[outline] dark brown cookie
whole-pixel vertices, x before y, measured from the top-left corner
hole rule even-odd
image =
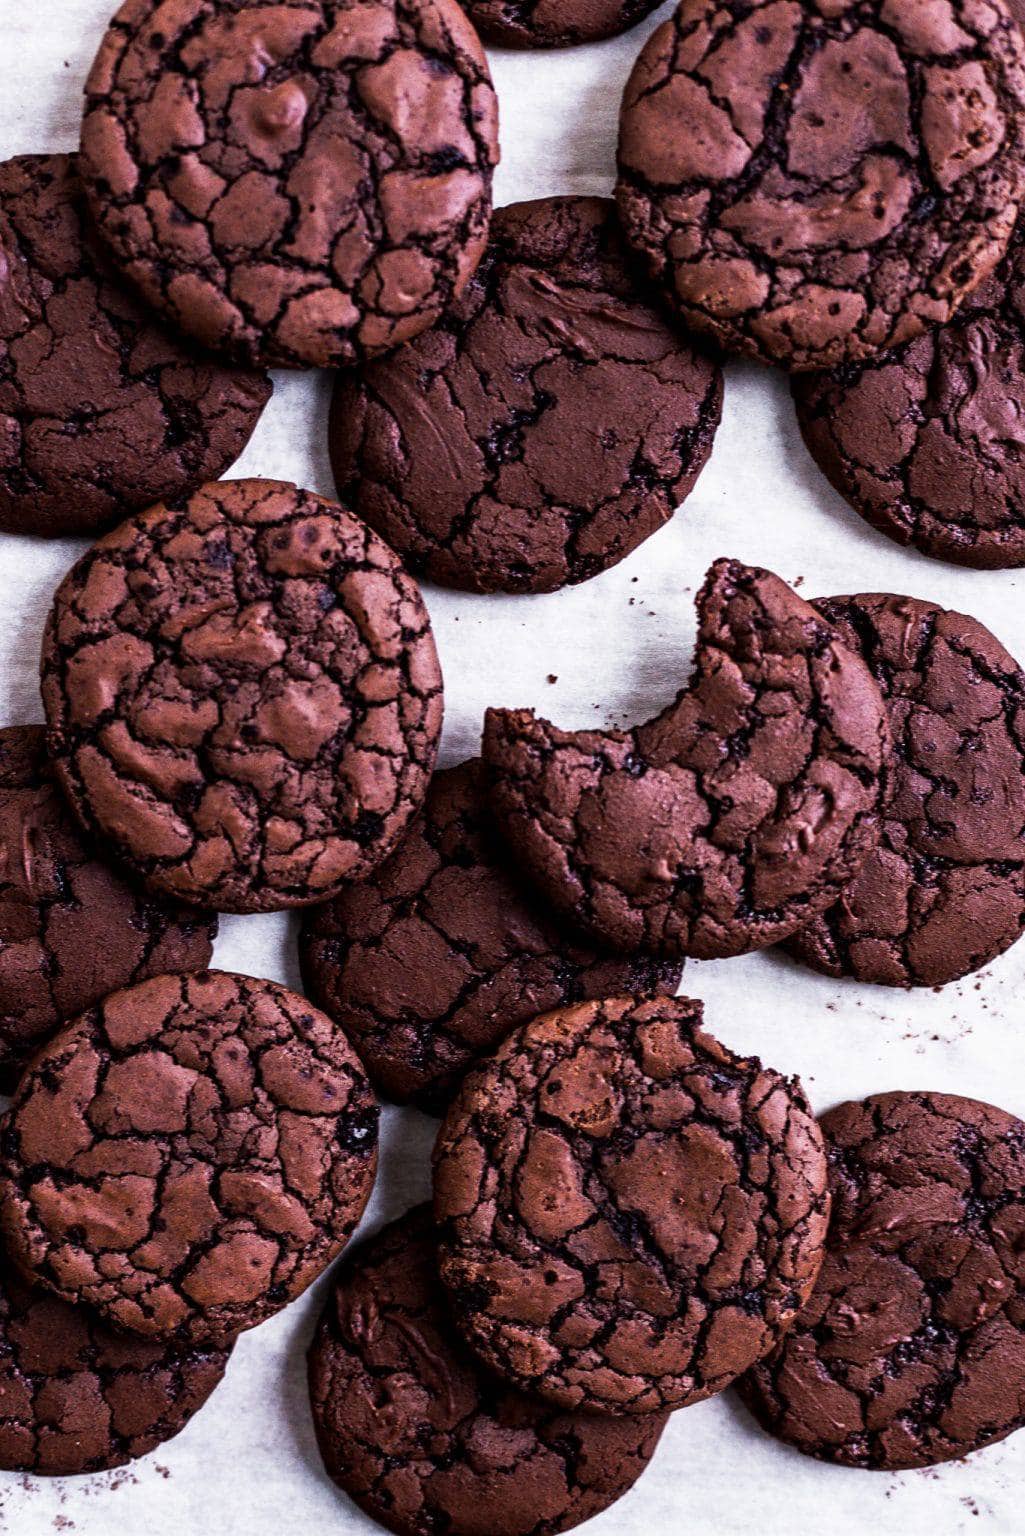
[[[72,156],[22,156],[0,164],[0,528],[39,535],[87,534],[116,522],[131,511],[216,478],[239,456],[272,392],[268,377],[212,362],[159,325],[117,281],[88,224]]]
[[[834,1108],[821,1121],[829,1147],[833,1209],[826,1258],[812,1295],[781,1347],[742,1380],[742,1394],[765,1428],[807,1454],[846,1465],[885,1470],[919,1467],[964,1456],[1025,1426],[1025,1123],[988,1105],[952,1095],[894,1092]]]
[[[515,879],[495,841],[486,799],[486,775],[479,758],[435,775],[424,808],[391,859],[368,878],[306,913],[299,945],[304,982],[313,1000],[336,1020],[356,1046],[373,1083],[387,1098],[438,1110],[447,1103],[460,1077],[476,1058],[492,1050],[512,1029],[551,1009],[579,1000],[624,994],[675,993],[682,977],[682,965],[604,955],[580,943],[530,898]]]
[[[196,1348],[182,1354],[158,1341],[135,1338],[107,1329],[84,1308],[73,1307],[40,1291],[31,1290],[9,1272],[0,1283],[0,1469],[58,1476],[95,1472],[117,1467],[146,1454],[181,1431],[222,1379],[229,1357],[224,1351]]]
[[[450,1317],[435,1265],[434,1229],[429,1206],[409,1212],[341,1262],[309,1355],[310,1394],[318,1440],[328,1473],[372,1518],[400,1536],[546,1536],[572,1528],[613,1504],[634,1484],[652,1457],[667,1418],[663,1413],[625,1419],[559,1411],[510,1389],[481,1368],[462,1341]]]
[[[571,46],[600,40],[628,31],[655,8],[660,0],[463,0],[463,6],[483,40],[496,45],[522,49],[540,49]]]
[[[886,700],[893,742],[880,839],[837,903],[787,942],[790,953],[828,974],[889,985],[938,986],[971,973],[1014,944],[1025,928],[1025,675],[991,633],[975,620],[908,597],[871,594],[823,600],[815,605],[848,645],[861,651]]]
[[[378,1108],[346,1037],[303,998],[270,981],[209,971],[198,976],[162,976],[112,995],[59,1033],[29,1064],[4,1123],[0,1167],[0,1221],[9,1256],[25,1274],[70,1303],[88,1305],[113,1326],[180,1344],[221,1343],[265,1320],[306,1289],[341,1249],[363,1212],[375,1175]]]
[[[58,790],[46,754],[43,727],[0,728],[0,1092],[12,1093],[27,1059],[59,1026],[116,989],[161,973],[199,971],[209,965],[217,920],[193,908],[161,903],[119,877],[86,846]]]
[[[441,725],[441,676],[427,613],[417,587],[382,541],[345,509],[283,482],[240,480],[211,484],[185,500],[147,510],[102,539],[76,564],[58,590],[44,640],[42,689],[53,763],[82,823],[158,891],[227,911],[268,911],[325,900],[346,882],[366,875],[391,852],[426,795]]]
[[[563,1406],[631,1414],[684,1406],[719,1391],[773,1347],[809,1293],[820,1265],[829,1209],[822,1138],[798,1083],[726,1049],[701,1030],[701,1004],[680,998],[583,1002],[547,1015],[521,1029],[466,1078],[444,1121],[435,1150],[435,1209],[440,1226],[439,1265],[458,1323],[485,1363],[519,1386]]]
[[[471,276],[486,240],[493,166],[498,157],[496,100],[478,38],[454,0],[389,0],[358,6],[347,0],[126,0],[107,31],[88,80],[82,138],[83,173],[94,213],[117,262],[149,301],[195,338],[250,362],[298,367],[348,363],[405,342],[432,324]]]
[[[831,904],[850,881],[877,837],[876,814],[889,743],[885,706],[867,666],[814,610],[773,574],[724,560],[715,564],[698,599],[699,635],[692,682],[660,716],[630,731],[561,731],[528,711],[489,710],[484,727],[484,757],[492,771],[491,801],[515,860],[555,907],[599,940],[625,951],[714,958],[764,947],[791,934]]]
[[[443,584],[474,591],[547,591],[588,578],[618,562],[661,526],[688,495],[710,451],[722,404],[722,375],[717,366],[694,350],[628,275],[611,202],[596,198],[550,198],[501,208],[494,217],[488,252],[467,290],[434,330],[388,357],[338,377],[330,424],[331,457],[340,495],[398,551],[412,568]]]
[[[686,323],[731,350],[803,370],[874,356],[948,319],[964,296],[992,271],[1008,244],[1025,184],[1025,45],[1002,0],[735,0],[683,0],[674,16],[652,34],[627,85],[621,123],[618,200],[628,239],[668,290]]]

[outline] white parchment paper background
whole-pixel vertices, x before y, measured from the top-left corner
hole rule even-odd
[[[447,683],[444,761],[456,761],[475,750],[483,710],[489,704],[538,706],[568,727],[644,719],[673,695],[687,674],[693,633],[693,595],[712,559],[725,554],[772,568],[809,596],[864,590],[900,591],[974,613],[1025,662],[1025,575],[961,571],[903,551],[869,530],[831,490],[802,449],[783,378],[743,365],[727,369],[725,415],[712,457],[684,511],[624,563],[582,587],[541,598],[478,598],[427,588]],[[368,1533],[373,1527],[324,1477],[314,1444],[305,1391],[304,1354],[319,1302],[319,1288],[274,1321],[241,1338],[222,1387],[180,1437],[120,1473],[54,1482],[0,1473],[0,1536],[277,1536],[283,1532]],[[685,990],[705,1000],[708,1024],[729,1044],[801,1076],[816,1108],[894,1087],[943,1089],[974,1095],[1025,1116],[1025,941],[980,975],[936,993],[909,995],[821,979],[773,953],[688,967]],[[585,1527],[589,1536],[777,1536],[874,1530],[921,1536],[1022,1531],[1025,1432],[960,1464],[896,1476],[823,1467],[775,1444],[728,1394],[675,1415],[647,1474],[628,1498]],[[556,193],[604,193],[611,187],[618,103],[629,68],[656,16],[623,38],[570,52],[491,55],[500,100],[503,159],[496,186],[497,203]],[[82,82],[114,0],[0,0],[0,156],[75,147]],[[39,636],[52,591],[81,545],[0,536],[0,724],[40,720],[36,675]],[[323,440],[329,379],[279,375],[274,398],[235,473],[282,477],[334,494]],[[371,1229],[426,1195],[433,1122],[413,1112],[385,1113],[382,1169],[364,1228]],[[294,918],[223,918],[216,964],[298,985]]]

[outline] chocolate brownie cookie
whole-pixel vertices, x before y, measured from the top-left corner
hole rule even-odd
[[[367,879],[306,913],[299,947],[305,985],[313,1000],[338,1022],[355,1044],[375,1086],[388,1098],[430,1109],[445,1105],[462,1075],[475,1058],[490,1051],[517,1026],[546,1011],[578,1000],[625,994],[676,993],[682,965],[604,955],[578,942],[518,885],[493,837],[484,766],[476,759],[435,775],[423,810],[390,860]]]
[[[349,363],[395,346],[425,330],[461,291],[480,257],[489,224],[492,169],[498,157],[496,101],[480,42],[454,0],[383,0],[374,6],[343,0],[126,0],[109,27],[87,82],[82,142],[83,173],[94,214],[117,262],[152,304],[198,340],[248,361],[298,367]]]
[[[713,958],[743,953],[785,938],[831,904],[857,871],[877,837],[876,814],[890,748],[885,706],[867,665],[814,610],[773,574],[723,559],[714,565],[698,599],[699,635],[692,683],[658,717],[629,731],[562,731],[528,711],[489,710],[484,725],[484,757],[492,772],[491,802],[514,858],[551,903],[586,932],[621,950]]]
[[[620,139],[618,201],[628,239],[669,292],[686,323],[732,350],[802,371],[874,356],[949,318],[963,298],[991,272],[1008,245],[1025,185],[1025,42],[1001,0],[735,0],[683,0],[675,14],[654,33],[638,59],[624,96]]]
[[[58,1476],[95,1472],[117,1467],[143,1455],[180,1432],[222,1379],[229,1354],[204,1347],[181,1353],[158,1341],[135,1338],[107,1329],[87,1311],[25,1286],[13,1273],[6,1273],[0,1283],[0,1469]]]
[[[0,728],[0,1092],[13,1093],[25,1061],[60,1025],[116,989],[164,972],[199,971],[209,965],[217,920],[194,908],[159,903],[116,874],[85,845],[59,792],[46,755],[43,727]]]
[[[654,9],[660,0],[463,0],[464,7],[482,38],[487,42],[501,46],[524,49],[564,47],[601,40],[629,30]]]
[[[709,454],[722,403],[722,372],[678,334],[628,274],[611,201],[565,196],[512,205],[496,212],[486,256],[463,296],[432,332],[360,371],[339,374],[330,423],[331,455],[339,492],[415,569],[446,585],[477,591],[549,591],[594,575],[619,561],[665,522],[691,489]]]
[[[559,1411],[510,1389],[479,1366],[454,1327],[436,1271],[433,1224],[428,1206],[409,1212],[341,1262],[309,1354],[310,1395],[318,1440],[328,1473],[373,1519],[402,1536],[543,1536],[570,1529],[616,1502],[640,1476],[653,1454],[666,1421],[665,1414],[620,1418]]]
[[[891,985],[938,986],[977,970],[1015,942],[1025,928],[1025,675],[992,634],[974,619],[911,598],[872,594],[824,600],[816,605],[849,646],[860,648],[885,698],[894,742],[880,839],[836,904],[787,942],[791,953],[827,974]]]
[[[17,157],[0,165],[0,528],[39,535],[85,534],[119,521],[128,512],[216,479],[240,454],[272,392],[266,375],[225,366],[205,357],[159,325],[119,283],[88,224],[73,157],[63,155]]]
[[[825,1156],[820,1132],[797,1081],[735,1055],[701,1030],[701,1004],[684,999],[624,999],[578,1003],[527,1024],[466,1078],[443,1123],[435,1151],[435,1209],[440,1226],[439,1266],[461,1328],[484,1362],[516,1384],[565,1407],[633,1414],[684,1406],[719,1391],[774,1346],[811,1290],[821,1262],[828,1212]]]
[[[307,1288],[345,1244],[370,1195],[376,1168],[377,1105],[345,1037],[303,998],[270,981],[208,971],[199,976],[161,976],[112,995],[63,1030],[31,1061],[4,1122],[0,1163],[0,1221],[9,1257],[29,1279],[37,1280],[68,1303],[90,1306],[110,1325],[180,1345],[220,1344],[271,1316]]]
[[[434,762],[442,715],[441,676],[427,613],[417,587],[384,543],[345,509],[283,482],[245,480],[214,483],[185,499],[149,509],[102,539],[73,568],[58,590],[43,644],[42,690],[56,772],[80,819],[155,890],[230,912],[273,910],[325,900],[347,881],[363,877],[389,854],[423,801]]]
[[[766,1429],[807,1454],[846,1465],[885,1470],[919,1467],[967,1455],[1025,1424],[1025,1123],[989,1105],[947,1094],[894,1092],[834,1108],[820,1122],[828,1140],[833,1208],[826,1258],[811,1298],[778,1350],[743,1378],[741,1393]]]

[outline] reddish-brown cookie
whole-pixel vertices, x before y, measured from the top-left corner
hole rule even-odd
[[[268,377],[213,362],[162,327],[117,280],[88,223],[73,156],[21,156],[0,164],[0,528],[39,535],[88,534],[120,520],[126,513],[217,478],[239,456],[272,392]]]
[[[654,1453],[667,1415],[621,1418],[559,1411],[509,1388],[480,1367],[454,1327],[436,1271],[433,1220],[427,1205],[408,1212],[341,1263],[309,1354],[310,1397],[318,1440],[327,1472],[375,1521],[403,1536],[547,1536],[573,1528],[614,1503],[635,1483]]]
[[[162,976],[112,995],[59,1033],[29,1064],[4,1123],[0,1164],[0,1223],[9,1256],[22,1272],[66,1301],[91,1307],[110,1325],[181,1346],[223,1342],[270,1317],[306,1289],[344,1245],[361,1215],[375,1179],[378,1108],[358,1062],[343,1034],[303,998],[272,982],[217,971],[194,976]]]
[[[952,1095],[894,1092],[839,1106],[821,1120],[829,1149],[833,1206],[826,1258],[811,1297],[779,1350],[747,1374],[740,1386],[745,1400],[768,1430],[807,1454],[846,1465],[893,1471],[960,1458],[1025,1426],[1025,1123],[989,1105]]]
[[[460,300],[431,332],[362,370],[338,375],[330,423],[331,456],[339,492],[414,569],[443,584],[476,591],[547,591],[591,577],[622,559],[665,522],[689,493],[711,449],[723,402],[719,367],[693,350],[627,270],[612,203],[600,198],[563,197],[511,205],[495,213],[487,254]]]
[[[837,902],[787,942],[790,953],[828,974],[889,985],[938,986],[971,973],[1014,944],[1025,928],[1025,675],[995,637],[976,620],[912,598],[870,594],[823,600],[815,605],[848,645],[861,651],[887,703],[893,746],[879,840]]]
[[[248,361],[296,368],[349,363],[395,346],[425,330],[461,291],[479,259],[487,233],[493,167],[498,158],[496,100],[479,39],[454,0],[382,0],[378,5],[339,0],[126,0],[109,26],[87,82],[82,141],[82,172],[98,225],[119,266],[153,305],[196,339]]]
[[[342,507],[280,481],[242,480],[210,484],[186,500],[152,508],[103,538],[75,566],[58,589],[44,639],[42,690],[56,772],[82,823],[157,891],[227,911],[266,911],[322,901],[387,858],[422,802],[433,767],[442,716],[441,676],[428,616],[417,587],[382,541]]]
[[[499,46],[523,49],[540,49],[571,46],[599,40],[623,33],[633,27],[656,7],[658,0],[462,0],[463,6],[483,40]]]
[[[210,962],[217,920],[193,908],[161,903],[115,874],[84,842],[59,792],[46,755],[44,728],[30,726],[0,729],[0,1092],[12,1093],[27,1059],[59,1026],[116,989],[164,972],[202,971]]]
[[[625,994],[676,993],[682,965],[604,954],[582,944],[521,888],[496,841],[487,803],[486,773],[478,758],[435,775],[424,808],[392,857],[371,876],[304,914],[300,951],[304,983],[313,1000],[338,1022],[355,1045],[374,1085],[388,1098],[437,1110],[446,1104],[465,1070],[518,1026],[544,1012],[583,999]]]
[[[692,682],[657,718],[628,731],[561,731],[528,711],[490,710],[486,716],[483,755],[493,774],[491,802],[514,859],[553,905],[592,936],[621,950],[711,958],[737,954],[780,941],[827,907],[849,883],[877,836],[876,814],[890,745],[884,703],[866,664],[811,607],[771,573],[724,559],[714,564],[698,600],[699,634]]]
[[[1025,185],[1025,43],[1002,0],[740,0],[725,7],[714,0],[683,0],[676,13],[649,38],[626,87],[621,124],[618,199],[627,238],[669,292],[685,323],[727,348],[801,371],[871,357],[949,319],[963,298],[991,272],[1007,247]]]
[[[520,1387],[565,1407],[631,1415],[684,1406],[719,1391],[776,1344],[809,1293],[820,1265],[829,1206],[822,1138],[799,1084],[749,1058],[737,1057],[701,1030],[701,1004],[687,999],[625,999],[581,1003],[546,1015],[517,1032],[466,1078],[444,1121],[435,1150],[435,1211],[440,1224],[439,1262],[457,1322],[485,1363]]]
[[[73,1307],[41,1291],[30,1289],[12,1273],[5,1273],[0,1288],[0,1468],[61,1477],[110,1469],[142,1456],[180,1432],[221,1381],[230,1355],[224,1351],[198,1347],[182,1353],[158,1341],[141,1339],[110,1330],[83,1308]]]

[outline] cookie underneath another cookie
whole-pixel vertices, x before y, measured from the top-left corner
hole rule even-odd
[[[463,6],[483,40],[494,45],[523,49],[557,48],[597,41],[623,33],[636,25],[655,8],[660,0],[462,0]]]

